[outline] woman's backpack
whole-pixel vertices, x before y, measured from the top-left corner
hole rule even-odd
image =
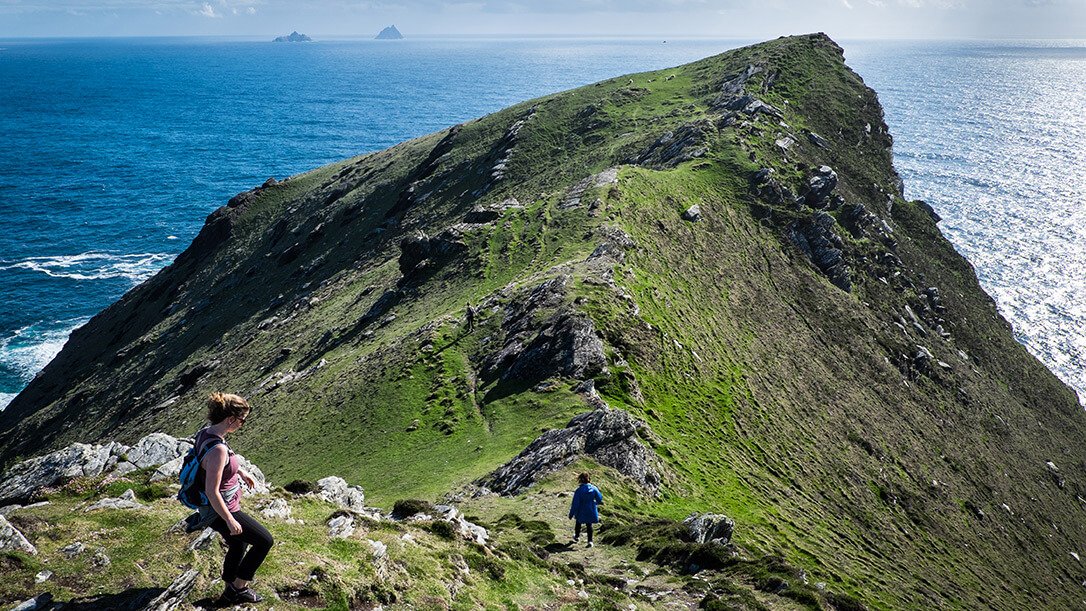
[[[188,508],[197,510],[202,506],[209,506],[209,501],[204,491],[204,471],[201,465],[202,460],[209,450],[220,444],[224,443],[221,438],[213,438],[206,442],[200,451],[195,445],[185,456],[179,475],[180,490],[177,496],[178,500]]]

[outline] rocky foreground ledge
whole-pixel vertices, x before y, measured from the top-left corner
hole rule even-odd
[[[683,522],[624,523],[617,519],[600,530],[597,549],[572,548],[548,521],[526,517],[549,515],[561,522],[570,499],[564,485],[570,474],[560,470],[577,456],[591,455],[601,438],[615,438],[614,447],[641,454],[630,446],[635,421],[617,410],[598,410],[574,419],[569,428],[553,431],[490,477],[494,482],[528,464],[555,474],[561,488],[545,477],[520,478],[501,495],[483,489],[464,501],[468,509],[416,500],[401,500],[388,511],[367,505],[364,490],[336,476],[273,487],[256,465],[244,462],[258,483],[245,506],[269,526],[277,540],[271,566],[257,580],[276,609],[323,607],[346,598],[350,608],[449,608],[456,600],[474,609],[513,599],[516,606],[571,604],[576,608],[605,604],[622,609],[655,608],[666,599],[689,609],[724,592],[709,577],[728,563],[762,571],[770,560],[752,558],[731,542],[736,522],[720,514],[693,514]],[[156,610],[213,608],[222,549],[212,529],[188,535],[183,532],[185,509],[175,502],[177,466],[192,442],[156,432],[133,444],[77,444],[15,465],[0,480],[7,504],[0,508],[0,565],[10,577],[0,588],[0,607],[22,611],[99,608]],[[817,597],[826,585],[805,586],[801,570],[773,565]],[[506,575],[516,575],[527,591],[510,598]],[[645,493],[644,482],[613,470],[607,472]],[[582,425],[590,421],[600,425],[598,436],[586,435]],[[618,481],[603,484],[619,494]]]

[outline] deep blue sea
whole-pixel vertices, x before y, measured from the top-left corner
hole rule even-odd
[[[752,41],[592,39],[341,41],[289,44],[252,40],[182,39],[0,40],[0,410],[62,346],[71,330],[176,257],[192,239],[208,214],[234,194],[274,176],[281,178],[339,159],[395,144],[530,98],[630,72],[668,67],[714,54]],[[1086,397],[1086,150],[1086,46],[1081,42],[844,42],[848,61],[881,96],[895,140],[895,156],[910,196],[928,199],[945,219],[941,228],[974,264],[1023,344]]]

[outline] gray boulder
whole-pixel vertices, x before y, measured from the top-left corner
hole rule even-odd
[[[267,518],[276,519],[293,522],[291,509],[284,499],[271,499],[261,510],[261,515]]]
[[[86,545],[83,543],[78,541],[59,549],[59,552],[67,558],[71,559],[81,554],[86,550]]]
[[[142,509],[146,507],[138,502],[132,489],[127,489],[120,497],[103,499],[86,508],[85,511],[89,512],[106,509]]]
[[[646,425],[622,410],[598,409],[574,417],[565,428],[548,431],[534,441],[514,459],[479,481],[478,484],[502,495],[513,495],[530,486],[544,476],[568,465],[580,457],[587,456],[626,475],[652,494],[658,493],[662,479],[653,454],[640,440],[649,435]]]
[[[715,543],[726,544],[730,542],[734,529],[735,521],[722,514],[704,513],[706,514],[692,514],[685,519],[683,523],[687,530],[687,534],[691,541],[698,543]]]
[[[328,535],[332,538],[348,538],[354,531],[354,517],[348,513],[342,513],[333,516],[326,524],[329,528]]]
[[[4,517],[0,515],[0,551],[19,551],[34,555],[37,554],[37,549],[25,537],[22,533],[18,530]]]
[[[689,222],[697,222],[701,220],[702,216],[701,210],[699,205],[695,204],[682,213],[682,219]]]
[[[838,183],[838,174],[828,166],[821,166],[808,179],[801,197],[804,203],[813,208],[819,209],[826,208],[832,194]]]
[[[363,489],[356,485],[350,485],[340,477],[330,476],[317,481],[318,491],[316,495],[325,501],[351,511],[362,511],[366,508],[364,502],[365,498]]]

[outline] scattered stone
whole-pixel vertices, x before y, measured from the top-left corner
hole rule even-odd
[[[210,528],[205,528],[198,537],[197,537],[189,544],[188,548],[190,551],[203,550],[207,549],[210,545],[216,533],[217,532]]]
[[[88,512],[106,509],[114,509],[118,510],[125,509],[143,509],[146,507],[135,500],[135,492],[131,489],[127,489],[120,497],[103,499],[86,508],[85,511]]]
[[[76,542],[60,549],[59,552],[66,557],[70,559],[79,555],[85,551],[86,547],[82,542]]]
[[[0,480],[0,502],[24,502],[30,499],[34,492],[44,487],[52,486],[76,477],[91,477],[99,475],[113,468],[119,461],[119,457],[127,451],[128,447],[115,442],[104,445],[92,445],[77,443],[43,456],[18,463],[8,470]]]
[[[199,574],[196,569],[188,569],[170,584],[168,588],[146,606],[142,611],[172,611],[184,603],[185,599],[194,587]]]
[[[37,549],[26,539],[24,535],[9,522],[4,516],[0,516],[0,551],[21,551],[32,555],[37,554]]]
[[[387,546],[385,543],[375,540],[367,539],[367,541],[371,547],[375,560],[380,560],[387,555]]]
[[[1050,471],[1054,473],[1058,473],[1059,471],[1058,467],[1051,461],[1046,461],[1046,466],[1049,470]]]
[[[455,508],[449,505],[435,505],[433,509],[443,520],[450,523],[456,528],[459,535],[466,540],[472,541],[481,545],[486,545],[489,538],[489,532],[483,527],[466,520],[461,512]]]
[[[343,512],[332,517],[327,523],[329,528],[328,535],[332,538],[348,538],[354,531],[354,518],[349,514]]]
[[[420,420],[416,417],[405,430],[408,432],[410,432],[418,430],[420,426]]]
[[[796,142],[791,136],[787,136],[775,140],[775,145],[779,148],[785,151],[789,150]]]
[[[562,468],[582,456],[590,456],[601,464],[612,467],[630,477],[649,492],[657,494],[662,481],[653,453],[639,439],[649,435],[647,426],[621,410],[599,409],[572,418],[566,428],[548,431],[534,441],[514,459],[478,482],[479,485],[503,495],[513,495],[533,484],[545,475]]]
[[[36,574],[35,579],[35,583],[38,584],[45,582],[53,576],[53,572],[48,570],[42,570]]]
[[[697,222],[701,220],[702,216],[701,210],[699,205],[695,204],[682,213],[682,219],[689,222]]]
[[[735,521],[721,514],[704,513],[706,514],[691,514],[683,522],[691,541],[698,543],[713,543],[726,544],[730,542],[734,529]]]
[[[291,509],[286,500],[277,498],[267,502],[261,511],[262,515],[270,519],[275,519],[287,521],[289,523],[293,523],[292,514]]]
[[[330,476],[317,481],[317,496],[325,501],[345,509],[355,511],[362,511],[366,508],[364,502],[365,498],[363,489],[356,485],[350,485],[340,477]]]
[[[818,134],[813,132],[807,132],[807,137],[810,143],[820,148],[826,149],[830,147],[830,143],[824,138]]]
[[[111,560],[101,548],[95,551],[91,561],[92,566],[98,568],[105,568],[111,566]]]

